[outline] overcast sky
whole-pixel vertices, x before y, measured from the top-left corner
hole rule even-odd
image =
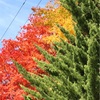
[[[3,34],[11,22],[21,6],[25,0],[0,0],[0,38],[1,38]],[[29,16],[32,12],[31,8],[34,6],[35,7],[36,7],[40,0],[26,0],[26,2],[22,9],[21,10],[16,18],[12,24],[9,29],[4,36],[2,40],[5,39],[14,39],[20,30],[20,27],[24,25]],[[50,0],[42,0],[39,6],[40,7],[45,7],[46,3]],[[0,40],[0,49],[2,46],[2,44]]]

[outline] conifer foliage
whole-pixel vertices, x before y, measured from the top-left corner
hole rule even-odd
[[[62,5],[71,12],[76,23],[75,28],[76,36],[69,34],[69,32],[62,27],[58,25],[58,26],[64,35],[69,39],[69,43],[61,39],[61,42],[55,42],[52,48],[56,50],[56,56],[54,56],[50,54],[46,51],[40,47],[36,45],[36,46],[45,57],[48,61],[48,63],[41,60],[42,61],[35,59],[35,60],[38,64],[39,67],[48,72],[48,75],[43,75],[41,74],[40,76],[33,74],[31,74],[24,69],[20,64],[15,61],[13,61],[17,67],[20,73],[30,82],[32,86],[36,86],[37,90],[37,92],[33,91],[34,90],[29,89],[22,85],[20,86],[30,95],[25,97],[25,100],[31,100],[31,96],[33,96],[38,100],[99,100],[99,78],[100,80],[99,73],[99,67],[100,63],[99,60],[100,34],[99,21],[100,15],[99,8],[100,8],[98,0],[61,0]]]

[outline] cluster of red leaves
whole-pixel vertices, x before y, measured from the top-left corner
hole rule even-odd
[[[12,39],[7,40],[3,40],[3,48],[1,49],[0,56],[0,100],[22,100],[24,99],[22,95],[23,94],[27,94],[20,88],[19,84],[23,84],[25,86],[34,89],[32,90],[36,90],[35,87],[31,87],[28,81],[25,80],[18,72],[18,71],[13,63],[12,64],[11,58],[15,60],[21,64],[25,69],[33,73],[38,74],[47,74],[41,69],[40,69],[32,58],[34,57],[40,60],[45,60],[45,59],[41,53],[40,55],[40,53],[34,45],[35,44],[39,45],[40,46],[49,52],[49,53],[54,54],[54,53],[50,47],[50,45],[45,43],[42,41],[42,37],[46,36],[51,33],[48,32],[49,27],[47,26],[39,25],[38,21],[39,22],[43,22],[42,18],[39,18],[39,16],[34,16],[36,17],[30,17],[30,23],[22,27],[22,31],[20,32],[20,36],[18,36],[16,40],[10,40]]]

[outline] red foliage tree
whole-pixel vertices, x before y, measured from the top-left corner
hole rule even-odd
[[[11,58],[15,60],[21,64],[29,71],[36,74],[42,74],[40,73],[47,74],[42,70],[40,69],[32,58],[34,57],[41,60],[45,60],[45,59],[36,48],[34,45],[35,44],[37,44],[48,51],[49,52],[53,54],[55,53],[51,50],[51,49],[49,44],[47,44],[42,41],[42,37],[48,36],[50,33],[48,32],[49,26],[46,26],[35,24],[42,21],[43,22],[42,18],[38,16],[33,16],[35,17],[30,18],[30,23],[22,27],[22,29],[20,33],[20,36],[17,36],[16,40],[10,40],[12,39],[7,40],[3,40],[3,48],[1,49],[0,58],[0,100],[22,100],[25,98],[21,95],[26,93],[20,88],[19,84],[23,84],[23,85],[33,89],[35,90],[35,87],[31,87],[29,83],[18,73],[18,71],[14,65],[11,60]]]

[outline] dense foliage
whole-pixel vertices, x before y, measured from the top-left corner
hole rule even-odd
[[[39,46],[35,45],[38,49],[45,57],[48,61],[49,62],[46,62],[42,60],[35,59],[35,61],[39,64],[37,65],[48,73],[48,75],[45,75],[41,74],[40,76],[33,74],[31,74],[24,69],[21,64],[20,64],[13,60],[13,61],[21,74],[30,82],[32,86],[35,86],[38,91],[36,92],[22,85],[21,86],[29,95],[25,97],[25,100],[31,100],[31,96],[33,96],[37,99],[42,100],[99,100],[99,78],[100,80],[99,73],[99,69],[100,61],[99,57],[100,37],[100,30],[99,23],[100,13],[99,8],[100,10],[99,1],[97,0],[61,0],[62,5],[71,12],[76,23],[75,28],[75,32],[76,36],[75,37],[72,35],[60,25],[57,25],[65,36],[69,39],[70,43],[69,43],[65,41],[61,38],[61,42],[55,42],[52,48],[56,50],[56,55],[54,56],[49,53]]]
[[[54,50],[49,46],[51,46],[53,41],[58,41],[60,36],[61,32],[57,30],[58,31],[54,30],[56,26],[54,24],[58,23],[65,27],[70,30],[72,34],[74,34],[73,25],[72,27],[73,20],[72,22],[71,14],[67,11],[66,11],[64,7],[63,7],[59,4],[60,3],[55,1],[55,5],[54,2],[49,2],[45,8],[34,8],[35,10],[35,12],[32,7],[33,12],[34,11],[34,15],[30,15],[29,18],[29,20],[30,22],[23,26],[19,34],[20,35],[16,37],[16,40],[10,40],[12,39],[4,40],[3,41],[3,46],[0,50],[0,91],[0,100],[22,100],[24,99],[22,95],[23,94],[28,94],[21,89],[23,88],[20,88],[19,84],[21,84],[34,90],[36,90],[35,86],[31,87],[29,82],[25,79],[23,77],[18,71],[13,63],[11,59],[13,59],[20,63],[26,70],[32,73],[34,73],[38,75],[43,74],[48,74],[41,69],[39,67],[33,59],[33,57],[34,57],[40,60],[44,60],[44,61],[48,62],[44,57],[37,49],[34,45],[35,44],[37,44],[46,50],[51,54],[54,55],[56,54]],[[57,18],[56,20],[54,16],[58,17]],[[67,23],[65,23],[65,20],[67,20]],[[63,22],[60,21],[63,19]],[[64,36],[65,40],[67,39]],[[51,38],[52,36],[53,38],[53,39]],[[63,16],[65,16],[66,14],[66,17]],[[61,14],[62,16],[60,16]],[[48,38],[50,39],[47,39]]]

